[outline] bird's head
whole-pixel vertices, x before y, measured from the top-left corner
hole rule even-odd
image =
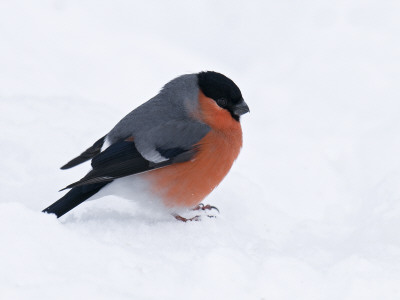
[[[236,121],[240,121],[240,116],[250,111],[242,96],[241,92],[237,85],[230,79],[222,74],[212,71],[208,71],[204,72],[197,73],[198,80],[198,84],[200,89],[206,97],[213,99],[219,107],[227,110]]]

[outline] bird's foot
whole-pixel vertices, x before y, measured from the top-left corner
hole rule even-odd
[[[192,211],[210,211],[214,209],[219,213],[219,212],[218,208],[215,207],[207,204],[207,206],[201,203],[196,206],[197,207],[192,208]],[[201,221],[201,218],[203,218],[199,215],[197,215],[191,218],[186,218],[176,214],[174,214],[172,215],[176,218],[175,219],[183,222],[194,221]],[[207,217],[212,218],[216,218],[216,216],[212,215],[206,215]]]
[[[181,221],[187,223],[185,222],[192,221],[200,221],[202,217],[197,215],[191,218],[185,218],[181,216],[177,215],[172,215],[174,216],[176,220]]]
[[[192,221],[201,221],[201,216],[197,215],[191,218],[185,218],[181,216],[177,215],[172,215],[174,216],[176,220],[181,221],[187,223],[185,222]],[[216,216],[211,215],[207,215],[207,217],[212,218],[216,218]]]
[[[214,209],[219,213],[220,213],[218,208],[214,206],[208,205],[210,204],[205,205],[201,203],[199,204],[191,210],[196,211],[201,210],[205,211],[206,210],[210,210]],[[212,216],[207,216],[210,217],[214,217]]]

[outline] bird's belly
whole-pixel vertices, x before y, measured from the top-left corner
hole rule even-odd
[[[232,135],[222,134],[213,130],[204,137],[199,145],[199,150],[194,159],[190,161],[173,165],[142,174],[140,174],[150,182],[153,193],[160,196],[164,203],[168,207],[193,207],[198,204],[219,184],[229,171],[240,150],[242,142],[241,136],[235,132],[230,132]]]
[[[157,195],[153,193],[150,186],[148,181],[139,174],[137,175],[132,175],[116,179],[112,182],[99,191],[97,194],[90,198],[90,200],[95,200],[107,196],[115,196],[123,198],[128,200],[132,200],[137,203],[144,204],[150,206],[164,206],[161,198]]]

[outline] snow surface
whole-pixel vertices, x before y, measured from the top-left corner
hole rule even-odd
[[[68,1],[0,1],[0,299],[364,299],[400,299],[400,29],[398,1],[210,1]],[[84,204],[60,220],[39,212],[62,195],[58,190],[81,177],[90,167],[86,164],[66,172],[57,169],[104,134],[129,111],[155,94],[168,81],[177,75],[214,69],[226,74],[238,83],[252,112],[243,117],[244,145],[241,155],[226,179],[205,201],[221,209],[218,218],[183,224],[167,216],[154,213],[141,203],[110,196]]]

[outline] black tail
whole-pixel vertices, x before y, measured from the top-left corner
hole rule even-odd
[[[103,182],[81,186],[76,187],[72,188],[69,192],[57,201],[42,211],[49,214],[54,213],[58,218],[65,214],[98,192],[102,188],[110,182]]]

